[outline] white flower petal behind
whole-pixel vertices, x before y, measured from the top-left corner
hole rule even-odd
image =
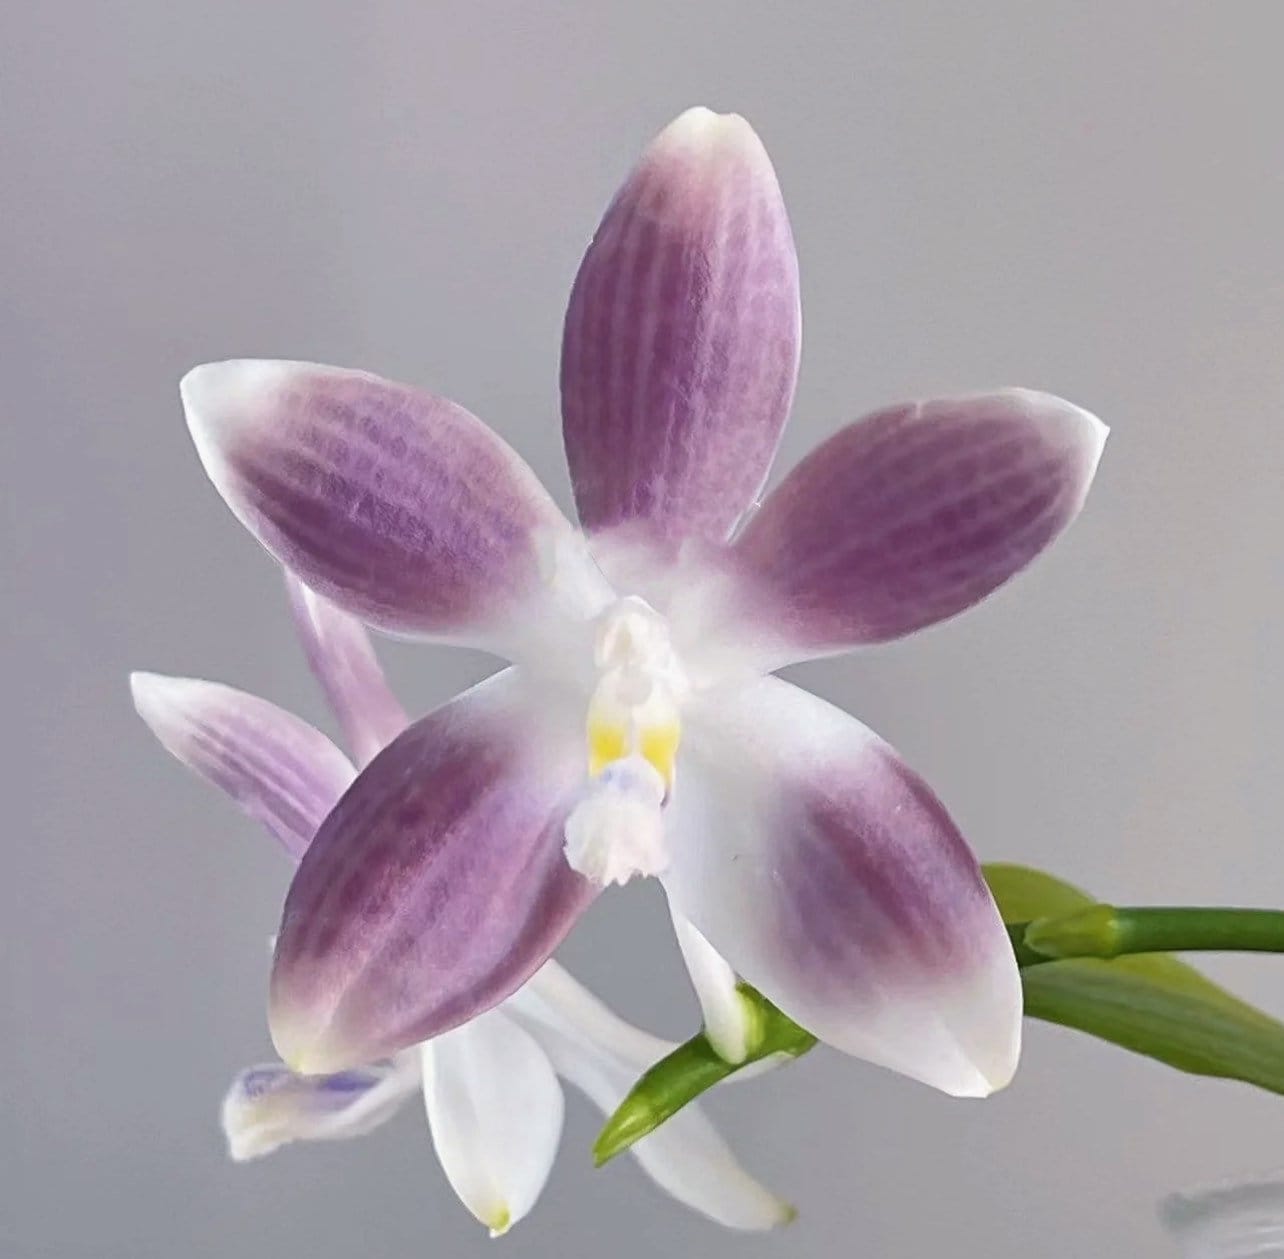
[[[675,1047],[623,1021],[557,964],[550,961],[503,1007],[522,1020],[545,1049],[560,1075],[586,1095],[607,1116],[616,1109],[642,1072]],[[739,1163],[698,1104],[692,1103],[654,1132],[634,1144],[629,1150],[657,1185],[695,1211],[727,1227],[750,1231],[765,1230],[790,1221],[795,1215],[793,1208],[754,1179]]]
[[[445,1173],[459,1198],[494,1237],[503,1234],[534,1207],[551,1170],[561,1136],[564,1098],[551,1062],[536,1040],[500,1006],[421,1046],[424,1099],[434,1146]]]

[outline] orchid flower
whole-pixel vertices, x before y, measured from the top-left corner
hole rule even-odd
[[[1107,435],[1091,414],[1047,394],[1018,390],[892,405],[838,430],[758,503],[791,403],[800,352],[799,270],[779,186],[763,145],[743,118],[690,109],[656,137],[611,203],[574,280],[560,360],[563,433],[580,525],[574,528],[515,451],[460,405],[365,373],[294,362],[234,361],[196,367],[180,385],[189,427],[208,474],[235,514],[289,571],[353,615],[388,633],[488,649],[512,665],[407,729],[371,762],[321,825],[288,892],[271,981],[270,1028],[281,1057],[303,1072],[336,1071],[444,1033],[498,1004],[534,975],[605,885],[648,874],[662,880],[713,1042],[729,1061],[744,1060],[755,1034],[742,980],[828,1044],[956,1095],[984,1096],[1010,1080],[1020,1051],[1021,989],[1009,941],[975,858],[939,800],[887,744],[855,719],[770,673],[788,663],[898,638],[969,608],[1030,563],[1078,514]]]
[[[620,1103],[637,1075],[674,1046],[622,1021],[551,960],[505,1003],[434,1039],[379,1060],[327,1075],[302,1076],[280,1063],[255,1065],[237,1075],[223,1102],[221,1119],[232,1158],[258,1158],[292,1141],[337,1139],[361,1135],[386,1122],[412,1095],[422,1095],[435,1148],[447,1178],[466,1207],[497,1236],[530,1211],[546,1182],[559,1143],[563,1116],[562,1076],[608,1114]],[[169,752],[235,799],[273,834],[295,860],[304,856],[318,827],[356,775],[353,764],[325,735],[275,705],[227,686],[198,680],[135,673],[130,681],[138,711]],[[359,764],[367,761],[408,723],[382,674],[365,631],[360,624],[291,579],[291,602],[307,654]],[[747,1175],[703,1113],[694,1111],[637,1145],[638,1160],[655,1181],[678,1200],[730,1228],[763,1229],[790,1219],[793,1210]]]

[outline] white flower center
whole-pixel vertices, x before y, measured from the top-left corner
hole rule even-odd
[[[630,596],[616,600],[599,618],[593,655],[598,678],[589,703],[586,725],[589,783],[566,823],[566,857],[573,868],[598,883],[625,882],[635,874],[657,874],[667,865],[661,808],[674,787],[676,755],[681,735],[679,706],[688,689],[687,678],[673,649],[666,620],[641,598]]]

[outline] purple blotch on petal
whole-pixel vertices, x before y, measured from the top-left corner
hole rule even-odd
[[[459,1025],[511,994],[551,953],[596,893],[564,860],[562,830],[568,804],[584,772],[579,732],[572,726],[565,739],[530,726],[524,714],[503,699],[517,688],[506,674],[412,725],[370,764],[323,825],[290,888],[278,941],[272,988],[272,1028],[278,1051],[299,1070],[333,1070],[396,1051]]]

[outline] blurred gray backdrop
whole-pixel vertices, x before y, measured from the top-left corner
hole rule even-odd
[[[794,671],[890,738],[939,791],[983,856],[1041,863],[1117,900],[1284,903],[1284,687],[1275,654],[1281,613],[1284,344],[1283,5],[1238,3],[723,4],[718,3],[133,3],[12,4],[0,20],[0,231],[4,570],[0,1254],[9,1259],[291,1258],[489,1254],[491,1245],[445,1187],[416,1108],[365,1141],[289,1150],[251,1167],[225,1161],[215,1109],[232,1070],[265,1055],[266,948],[289,872],[270,840],[162,753],[130,708],[125,672],[138,667],[224,679],[323,719],[291,634],[276,571],[206,484],[182,424],[175,382],[194,362],[236,355],[298,357],[362,366],[455,396],[508,437],[569,505],[557,423],[556,366],[562,306],[580,254],[610,194],[648,137],[693,102],[745,113],[765,138],[787,195],[803,268],[806,335],[802,379],[781,466],[867,408],[907,396],[1020,383],[1060,392],[1106,417],[1114,433],[1084,518],[1036,569],[968,616],[898,645]],[[1072,1033],[1036,1024],[1016,1083],[990,1102],[963,1103],[826,1051],[712,1106],[753,1169],[802,1208],[793,1228],[766,1238],[727,1235],[662,1199],[627,1160],[595,1174],[587,1155],[597,1116],[573,1104],[565,1148],[542,1205],[501,1244],[511,1254],[892,1256],[1168,1256],[1153,1205],[1168,1190],[1284,1162],[1284,1099],[1175,1073]],[[571,967],[631,1017],[677,1037],[696,1020],[654,886],[614,897],[563,950]],[[392,645],[384,655],[401,690],[422,711],[491,669],[485,657]],[[1251,998],[1284,1015],[1284,963],[1235,959],[1208,968]]]

